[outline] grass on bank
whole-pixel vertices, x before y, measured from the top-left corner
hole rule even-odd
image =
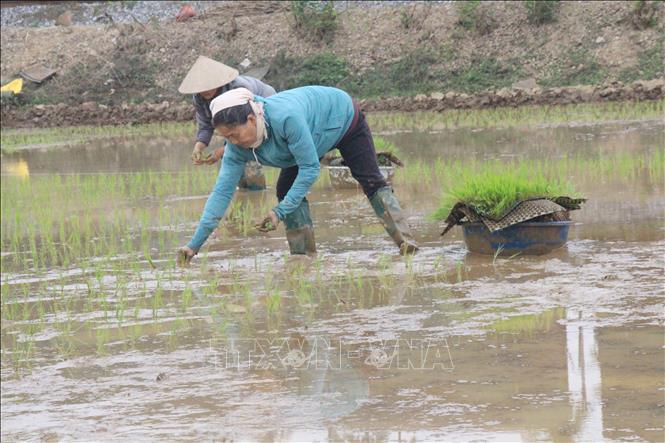
[[[359,98],[369,98],[399,96],[409,96],[436,91],[453,91],[473,94],[512,86],[516,82],[530,76],[523,68],[525,60],[521,58],[502,58],[478,55],[463,63],[456,63],[458,57],[457,46],[463,42],[466,36],[462,35],[459,40],[439,45],[424,46],[405,52],[401,58],[379,65],[363,66],[359,71],[346,59],[330,51],[304,57],[291,56],[283,51],[264,63],[272,67],[264,80],[281,90],[306,85],[324,85],[338,87]],[[619,80],[629,82],[640,79],[647,80],[662,77],[665,73],[662,56],[663,40],[659,38],[655,44],[646,47],[638,53],[637,63],[615,73],[593,55],[594,47],[572,48],[536,76],[538,84],[542,87],[558,87],[578,85],[599,85],[606,81]],[[486,23],[479,26],[481,34],[493,27],[491,20],[479,20]],[[474,2],[459,2],[464,9],[473,6]],[[537,12],[536,20],[550,20]],[[474,21],[472,27],[476,28],[479,22]],[[471,8],[478,12],[484,8]],[[539,1],[532,4],[551,3]]]

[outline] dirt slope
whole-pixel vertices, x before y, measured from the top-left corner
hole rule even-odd
[[[541,25],[529,23],[524,2],[483,2],[480,6],[490,24],[484,33],[461,26],[459,4],[418,2],[379,7],[355,7],[345,2],[337,17],[338,29],[329,45],[296,31],[288,2],[224,2],[183,23],[152,20],[144,23],[32,28],[3,27],[1,31],[2,54],[1,75],[3,84],[32,62],[42,62],[58,70],[58,76],[38,89],[29,84],[26,96],[18,104],[79,104],[90,101],[112,107],[140,103],[183,102],[190,99],[177,94],[177,86],[191,64],[199,54],[205,54],[235,66],[247,58],[253,67],[273,64],[266,80],[279,84],[281,74],[276,62],[279,58],[299,61],[317,54],[329,53],[346,64],[346,77],[340,85],[360,97],[454,91],[473,93],[498,89],[531,77],[540,87],[555,87],[579,84],[597,85],[617,80],[628,82],[664,77],[665,7],[658,7],[653,26],[638,31],[630,20],[635,2],[560,2],[554,22]],[[376,84],[392,85],[393,81],[379,76],[389,69],[393,76],[405,75],[407,88],[369,91],[362,86],[368,78]],[[3,107],[17,105],[4,100]],[[410,82],[415,71],[422,72]]]

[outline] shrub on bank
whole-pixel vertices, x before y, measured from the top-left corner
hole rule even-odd
[[[631,20],[634,28],[638,30],[644,30],[651,27],[655,27],[657,23],[657,7],[660,6],[658,2],[642,0],[638,0],[634,2],[633,10],[631,16]]]
[[[360,74],[350,77],[343,83],[342,87],[355,95],[369,97],[393,95],[411,95],[430,91],[436,88],[432,66],[436,64],[438,60],[437,54],[433,51],[426,49],[417,49],[407,54],[399,60],[386,65],[373,67]]]
[[[493,15],[488,8],[481,4],[480,0],[469,0],[467,1],[460,1],[455,3],[458,16],[457,24],[467,30],[474,31],[481,35],[489,34],[496,26],[496,21]]]
[[[291,8],[295,24],[295,29],[308,38],[314,36],[320,41],[329,44],[333,40],[338,26],[337,19],[337,14],[334,8],[332,1],[306,1],[300,0],[291,2]]]
[[[638,55],[638,61],[636,65],[625,69],[619,74],[618,80],[626,83],[641,79],[647,80],[665,76],[665,62],[662,56],[664,46],[665,38],[661,38],[661,40],[652,48],[645,50]]]
[[[554,21],[559,4],[558,0],[525,0],[524,4],[527,10],[527,16],[529,21],[533,24],[540,25]]]
[[[582,49],[569,52],[567,60],[553,67],[545,78],[538,82],[543,86],[550,87],[599,84],[606,80],[609,72],[600,64],[588,50]]]
[[[269,73],[264,80],[279,90],[284,90],[307,85],[339,86],[349,75],[348,65],[345,59],[339,57],[332,53],[323,53],[304,58],[292,57],[287,56],[284,51],[280,51],[271,62]]]

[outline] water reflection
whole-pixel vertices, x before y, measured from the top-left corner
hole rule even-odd
[[[594,127],[585,127],[577,128],[563,127],[543,129],[489,129],[475,130],[469,129],[449,130],[438,132],[412,131],[383,136],[398,147],[410,157],[427,159],[444,155],[447,160],[465,159],[471,157],[483,159],[510,159],[518,157],[526,159],[561,158],[577,157],[592,158],[626,150],[636,153],[646,148],[655,148],[662,147],[663,139],[663,122],[649,122],[647,123],[611,124]]]
[[[470,158],[510,160],[516,158],[530,159],[597,158],[609,154],[626,151],[636,153],[662,147],[663,135],[663,122],[635,122],[576,128],[564,127],[541,129],[470,129],[448,130],[440,132],[413,131],[383,136],[398,147],[407,159],[429,159],[443,157],[446,161],[463,160]],[[3,161],[26,160],[32,171],[40,173],[129,172],[148,170],[175,171],[190,167],[191,137],[174,135],[169,137],[129,137],[93,140],[80,145],[51,148],[28,149],[2,155]],[[221,142],[214,138],[210,148],[216,148]]]
[[[598,442],[603,441],[603,412],[601,372],[598,357],[598,346],[596,338],[593,315],[580,310],[568,309],[566,315],[566,340],[569,396],[572,408],[572,421],[580,427],[575,437],[576,441],[585,442]]]
[[[115,138],[89,141],[84,144],[64,147],[21,150],[14,153],[2,155],[2,163],[9,161],[20,161],[27,162],[34,173],[63,173],[122,172],[132,172],[148,170],[169,171],[177,171],[190,167],[191,163],[189,157],[193,144],[189,138],[179,136],[170,138],[150,137]],[[216,147],[217,143],[213,142],[211,147]]]

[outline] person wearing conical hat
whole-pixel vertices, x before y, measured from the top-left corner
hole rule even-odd
[[[224,146],[218,148],[212,153],[206,156],[204,152],[211,140],[214,132],[210,104],[213,99],[227,91],[242,87],[261,97],[268,97],[276,93],[273,87],[253,77],[240,75],[237,70],[226,65],[204,56],[199,56],[195,63],[190,69],[177,90],[182,94],[193,94],[193,100],[196,112],[197,131],[196,140],[192,154],[192,160],[195,165],[214,164],[223,156]],[[252,189],[265,189],[265,181],[259,164],[247,163],[245,178],[240,181],[240,186]]]

